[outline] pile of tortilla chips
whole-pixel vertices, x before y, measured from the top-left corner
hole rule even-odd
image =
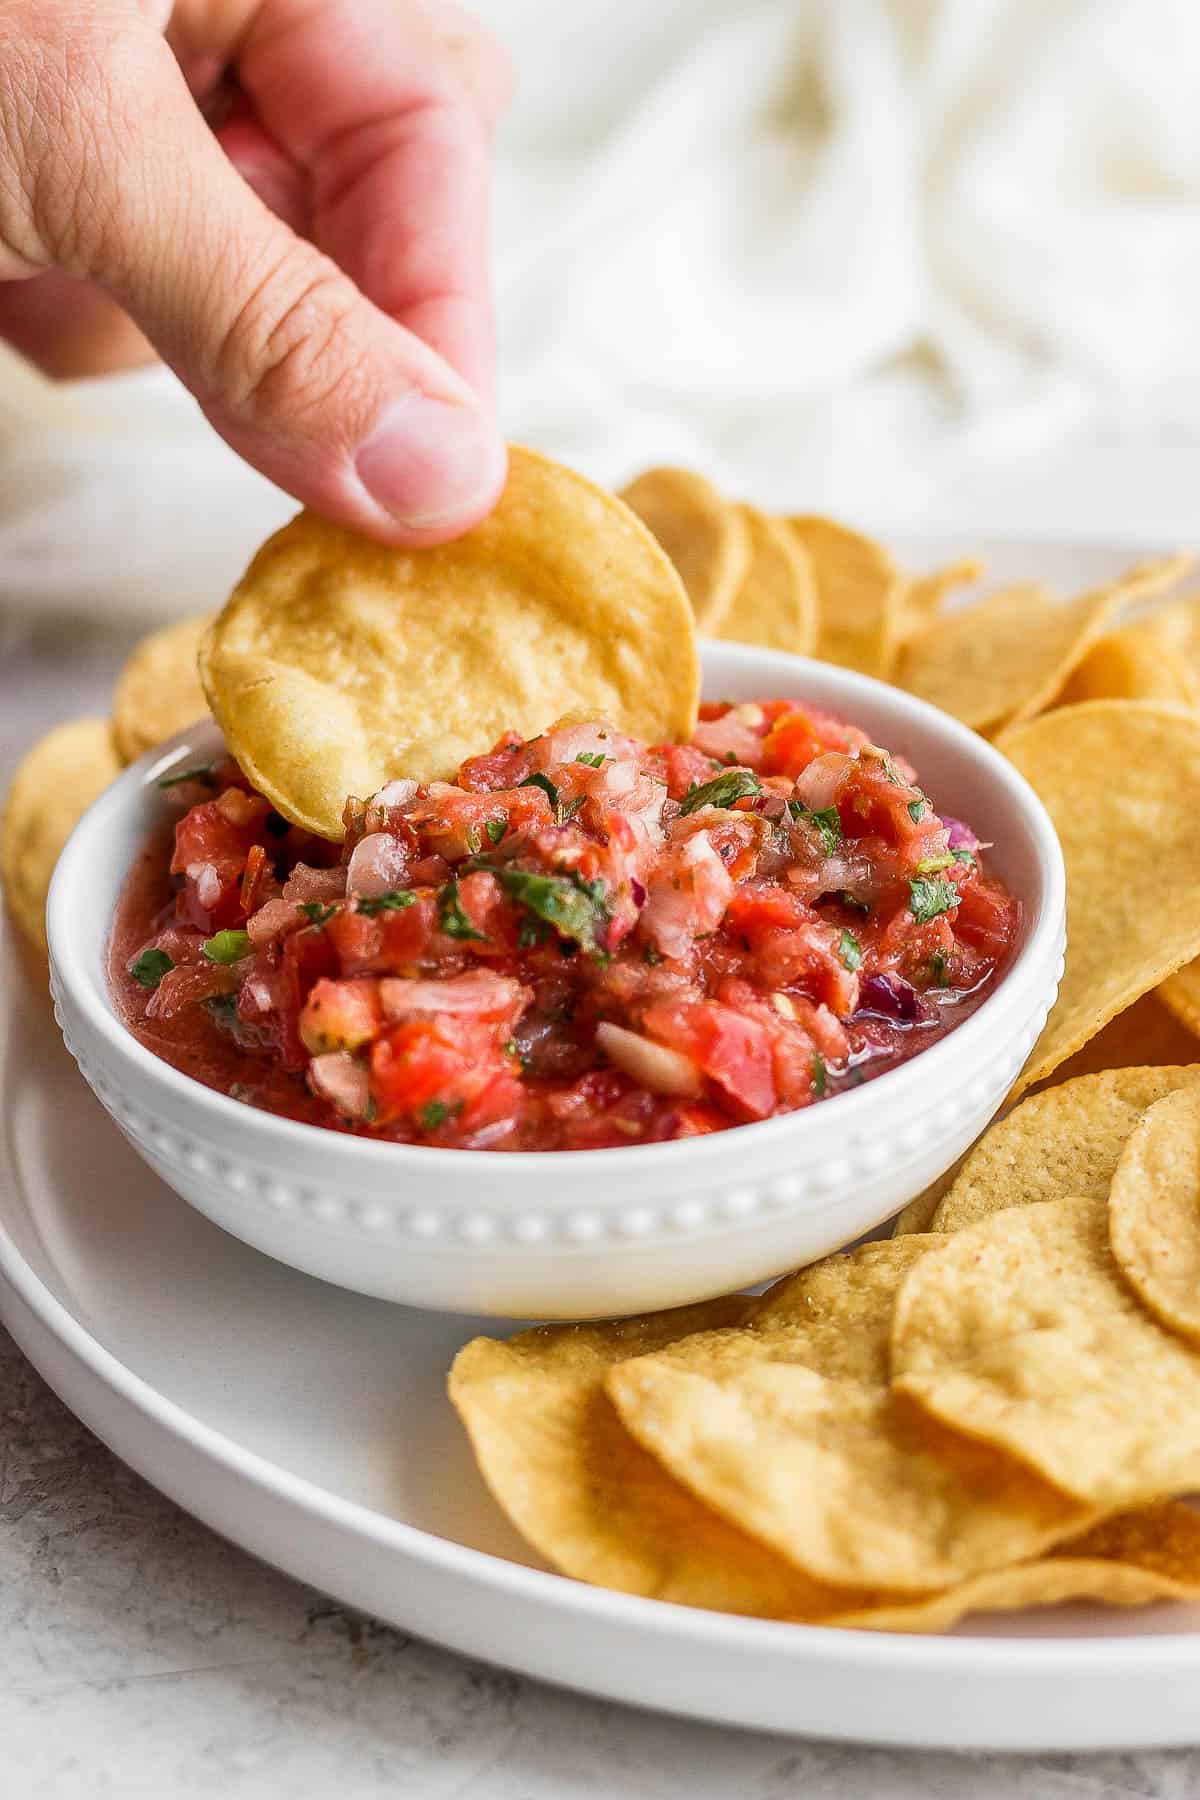
[[[533,1328],[507,1341],[478,1337],[457,1355],[449,1388],[492,1494],[532,1545],[563,1573],[628,1592],[771,1619],[909,1632],[944,1630],[968,1613],[1013,1611],[1083,1599],[1123,1606],[1200,1597],[1200,1516],[1181,1497],[1200,1488],[1200,1065],[1124,1068],[1075,1078],[1025,1099],[970,1151],[922,1229],[829,1258],[782,1280],[760,1298],[736,1297],[622,1322]]]

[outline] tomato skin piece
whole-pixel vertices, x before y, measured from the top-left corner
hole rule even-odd
[[[745,1119],[768,1118],[777,1103],[770,1042],[763,1025],[717,1002],[704,1000],[658,1003],[647,1010],[642,1022],[645,1034],[690,1057],[718,1090],[728,1110]]]
[[[496,1028],[484,1020],[444,1016],[433,1018],[413,1018],[392,1027],[374,1041],[371,1051],[371,1088],[378,1123],[383,1124],[410,1117],[419,1124],[421,1111],[435,1102],[459,1114],[478,1101],[497,1075],[512,1073],[510,1062],[498,1050]]]
[[[281,1055],[285,1067],[291,1070],[301,1070],[309,1058],[299,1030],[300,1014],[312,988],[322,978],[335,976],[338,972],[336,952],[325,928],[308,927],[287,937],[284,941],[281,965],[283,1002],[280,1021]]]
[[[989,879],[976,877],[962,886],[954,928],[957,938],[994,961],[1002,958],[1015,939],[1019,922],[1019,908],[1017,902]]]
[[[392,974],[415,973],[417,965],[428,952],[434,934],[435,904],[433,894],[419,892],[412,905],[402,909],[369,916],[348,905],[340,908],[324,927],[337,954],[340,973],[346,976],[371,973]]]

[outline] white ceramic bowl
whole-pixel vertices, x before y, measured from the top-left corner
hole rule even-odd
[[[704,654],[707,694],[731,698],[796,694],[840,713],[913,762],[939,810],[966,818],[993,847],[990,864],[1022,902],[1021,939],[996,990],[962,1026],[902,1066],[800,1113],[681,1142],[592,1151],[532,1153],[471,1152],[371,1142],[269,1115],[207,1089],[152,1055],[119,1023],[106,989],[105,954],[113,910],[126,872],[164,804],[154,778],[171,765],[211,755],[219,741],[214,725],[199,726],[131,767],[84,816],[60,858],[47,907],[53,990],[63,1035],[87,1080],[131,1144],[171,1187],[216,1223],[275,1258],[342,1286],[415,1306],[517,1317],[585,1317],[670,1306],[752,1284],[844,1245],[885,1220],[952,1163],[998,1109],[1042,1028],[1062,970],[1066,878],[1054,829],[1031,788],[993,748],[954,721],[902,692],[841,669],[743,646],[708,644]]]

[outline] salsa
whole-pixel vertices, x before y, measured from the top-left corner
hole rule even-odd
[[[346,801],[344,846],[313,837],[282,818],[228,758],[163,778],[178,818],[143,850],[119,902],[110,949],[110,982],[123,1020],[148,1048],[209,1086],[270,1111],[378,1139],[469,1149],[583,1149],[685,1138],[796,1111],[876,1076],[936,1041],[979,1005],[1003,968],[1018,929],[1018,903],[986,868],[984,848],[966,823],[939,815],[910,766],[828,712],[793,699],[705,705],[691,744],[642,745],[603,722],[566,723],[529,742],[512,733],[461,766],[453,783],[394,781],[373,797]]]

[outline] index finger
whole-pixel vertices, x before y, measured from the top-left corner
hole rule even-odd
[[[310,179],[312,236],[375,304],[443,356],[488,401],[494,387],[494,333],[488,274],[488,147],[479,109],[442,54],[428,16],[419,8],[387,0],[264,0],[242,42],[237,61],[239,78],[266,129]]]

